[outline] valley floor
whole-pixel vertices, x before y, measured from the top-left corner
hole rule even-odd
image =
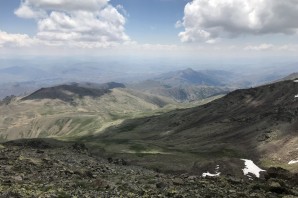
[[[165,174],[130,165],[124,159],[104,159],[91,155],[84,144],[60,142],[55,140],[45,139],[35,139],[33,140],[21,140],[5,143],[0,146],[0,197],[79,197],[174,197],[178,198],[187,197],[259,197],[280,197],[289,198],[298,196],[298,176],[282,169],[271,168],[267,173],[263,179],[248,180],[231,177],[208,177],[204,178],[197,176],[184,174],[180,175],[169,174]]]

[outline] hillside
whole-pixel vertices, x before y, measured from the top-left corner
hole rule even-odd
[[[0,104],[0,140],[4,141],[22,138],[51,137],[59,137],[68,138],[99,133],[109,126],[118,124],[127,119],[159,114],[178,108],[185,108],[200,104],[200,101],[188,104],[179,104],[168,98],[150,94],[147,94],[125,88],[123,84],[115,83],[98,84],[90,83],[70,83],[72,84],[63,85],[47,88],[43,88],[23,98],[15,97],[6,97]],[[203,104],[208,101],[202,101]]]
[[[112,154],[120,156],[131,157],[137,164],[169,170],[181,171],[185,170],[201,172],[204,167],[215,167],[218,163],[230,168],[229,172],[235,174],[240,174],[233,171],[233,167],[238,166],[240,159],[252,159],[264,167],[279,166],[298,172],[297,164],[289,164],[290,161],[298,159],[298,152],[296,148],[298,144],[298,118],[298,101],[295,97],[298,92],[298,83],[291,81],[286,81],[254,88],[234,91],[224,97],[202,106],[183,110],[172,111],[161,115],[144,118],[127,120],[119,126],[109,128],[99,135],[81,139],[86,142],[94,142]],[[132,154],[137,154],[138,157]]]

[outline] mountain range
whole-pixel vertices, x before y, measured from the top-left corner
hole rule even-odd
[[[107,68],[108,63],[87,62],[73,63],[69,62],[57,63],[52,63],[47,66],[41,67],[35,64],[31,64],[24,61],[17,61],[16,65],[8,66],[0,68],[0,99],[10,95],[21,96],[25,96],[43,87],[50,87],[65,84],[72,82],[80,82],[103,83],[112,81],[124,83],[128,87],[155,94],[160,94],[167,97],[171,97],[177,101],[182,102],[204,98],[219,93],[226,93],[232,90],[251,87],[275,81],[295,71],[295,65],[287,66],[287,69],[276,67],[263,67],[256,72],[254,69],[238,68],[222,70],[195,70],[190,68],[181,70],[166,68],[157,73],[156,68],[144,70],[131,66],[122,66],[121,68],[111,65]],[[29,65],[22,66],[26,63]],[[44,63],[40,60],[40,64]]]
[[[178,102],[184,102],[197,100],[207,98],[215,95],[224,94],[234,89],[229,87],[228,82],[232,73],[221,71],[213,70],[215,71],[196,71],[190,68],[187,69],[171,72],[160,75],[152,79],[137,83],[128,85],[131,89],[135,89],[146,93],[155,94],[171,98]]]
[[[292,171],[297,172],[296,162],[298,155],[296,147],[297,143],[297,130],[298,102],[296,96],[298,92],[298,84],[292,79],[247,89],[238,89],[223,96],[218,92],[216,96],[191,102],[182,103],[173,97],[166,97],[161,94],[155,94],[115,82],[102,84],[92,83],[71,83],[40,89],[24,97],[7,97],[0,105],[0,136],[2,141],[26,138],[53,138],[65,141],[74,141],[86,144],[94,155],[127,159],[130,163],[163,172],[180,173],[186,172],[200,175],[207,171],[211,173],[216,170],[224,175],[232,175],[243,176],[241,168],[243,164],[242,159],[251,159],[263,168],[279,166]],[[177,81],[181,89],[193,86],[197,88],[218,88],[222,89],[227,85],[229,80],[223,80],[227,74],[223,75],[220,81],[215,81],[204,72],[197,72],[189,69],[161,76],[153,81],[160,85],[177,86]],[[193,80],[194,76],[201,76],[205,73],[203,80]],[[149,91],[153,86],[149,84],[143,83]]]

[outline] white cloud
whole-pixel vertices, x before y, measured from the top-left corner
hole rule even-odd
[[[6,32],[0,30],[0,48],[5,47],[28,47],[33,45],[36,41],[28,36],[29,35],[23,34],[10,34]]]
[[[249,45],[244,47],[243,49],[246,51],[270,51],[287,52],[297,52],[298,50],[298,45],[296,44],[295,44],[277,45],[265,43],[257,45]]]
[[[35,39],[39,40],[45,44],[54,45],[65,45],[82,46],[84,49],[86,46],[93,47],[108,46],[117,43],[121,43],[130,41],[129,37],[125,32],[125,27],[126,20],[124,16],[119,13],[117,9],[108,3],[109,0],[83,0],[85,1],[77,0],[22,0],[20,7],[15,12],[16,15],[23,18],[31,18],[36,19],[38,31]]]
[[[276,0],[194,0],[185,6],[184,16],[182,24],[185,29],[183,32],[180,32],[179,36],[182,42],[211,41],[224,37],[232,38],[244,34],[256,35],[265,34],[273,34],[277,33],[290,34],[296,33],[298,29],[298,5],[297,0],[284,0],[280,1]]]
[[[263,43],[265,44],[255,45],[251,45],[247,46],[244,48],[245,50],[254,51],[264,51],[272,49],[274,49],[274,45],[270,44]]]
[[[22,6],[27,6],[31,8],[34,8],[34,10],[49,10],[47,11],[54,10],[64,11],[68,12],[81,10],[94,12],[99,10],[105,6],[107,5],[109,0],[83,0],[85,1],[79,0],[23,0],[20,8],[22,8]]]
[[[34,10],[29,6],[25,4],[22,4],[16,11],[15,9],[15,14],[19,17],[24,18],[28,18],[28,19],[32,18],[36,19],[39,18],[44,17],[46,16],[46,12],[42,10]]]

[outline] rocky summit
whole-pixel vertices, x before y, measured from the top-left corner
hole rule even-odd
[[[135,166],[128,165],[125,159],[101,158],[90,153],[85,145],[80,143],[64,142],[48,139],[36,139],[32,140],[19,140],[5,143],[0,146],[0,197],[6,198],[9,197],[15,198],[24,197],[49,197],[53,198],[64,197],[172,197],[180,198],[189,197],[208,197],[212,198],[221,197],[257,197],[261,198],[266,197],[274,197],[293,198],[298,196],[298,174],[294,174],[280,168],[271,168],[259,179],[256,178],[238,179],[231,176],[207,177],[204,178],[197,175],[179,174],[165,174]]]

